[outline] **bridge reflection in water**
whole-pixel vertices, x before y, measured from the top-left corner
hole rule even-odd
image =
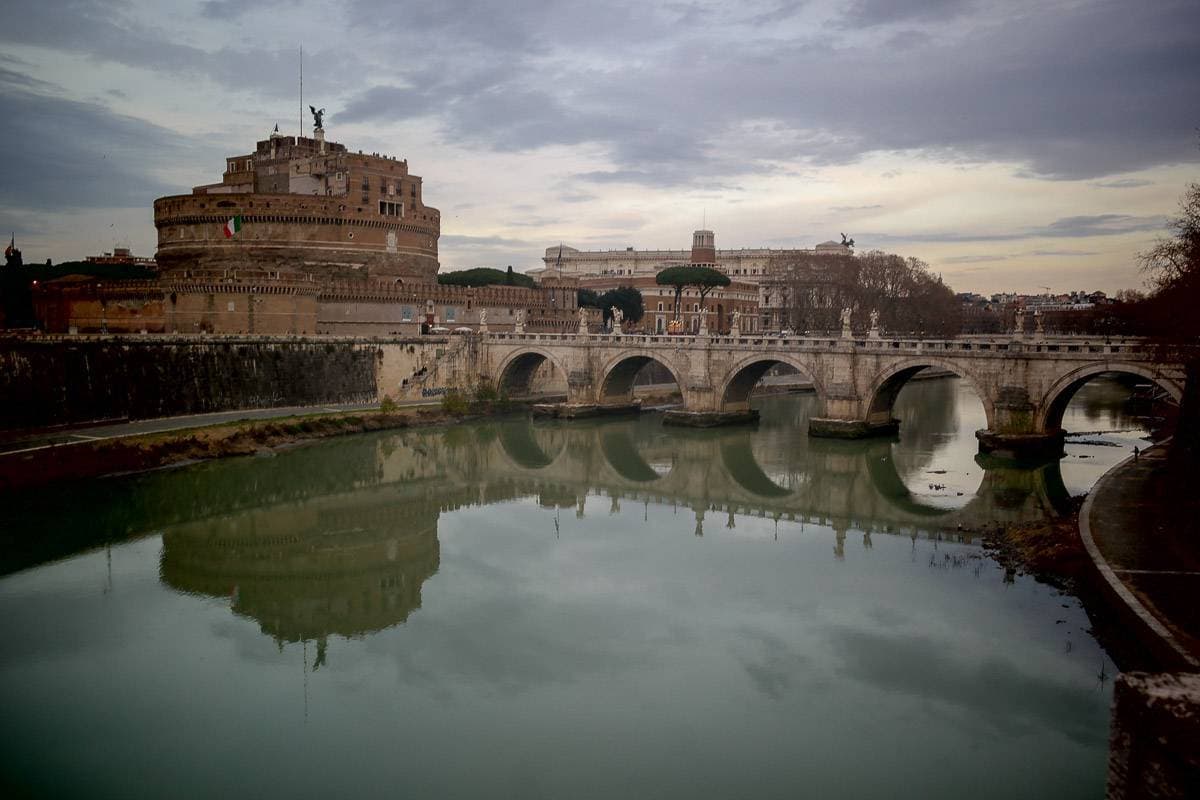
[[[776,398],[760,429],[666,429],[651,415],[621,420],[560,422],[505,419],[445,428],[421,429],[328,442],[266,458],[200,465],[212,480],[188,480],[199,492],[173,491],[181,475],[147,476],[157,489],[137,496],[170,496],[178,502],[140,509],[125,525],[143,530],[164,529],[160,571],[163,582],[183,592],[229,598],[233,612],[256,620],[263,632],[280,643],[317,640],[321,665],[328,635],[360,636],[403,623],[421,605],[421,586],[439,571],[438,519],[442,511],[529,498],[550,509],[572,509],[575,514],[605,513],[625,502],[683,507],[694,513],[697,536],[712,522],[733,529],[744,515],[774,519],[787,530],[813,524],[835,532],[833,558],[846,558],[846,532],[861,531],[866,547],[877,534],[976,542],[981,533],[1000,524],[1052,516],[1067,500],[1056,462],[1034,470],[995,466],[976,456],[984,477],[958,508],[936,507],[908,490],[905,479],[925,468],[938,440],[957,425],[953,381],[936,381],[922,387],[926,401],[907,405],[908,429],[924,439],[902,449],[887,440],[842,441],[808,438],[803,423],[812,405],[804,397]]]

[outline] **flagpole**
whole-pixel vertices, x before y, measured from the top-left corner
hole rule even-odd
[[[303,49],[301,43],[299,55],[300,58],[299,65],[299,132],[298,137],[302,137],[304,128],[303,123]]]

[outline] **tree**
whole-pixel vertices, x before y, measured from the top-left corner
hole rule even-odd
[[[593,290],[585,288],[580,288],[577,292],[577,302],[579,307],[597,308],[601,308],[600,300],[600,296]]]
[[[1172,454],[1193,464],[1200,460],[1200,351],[1196,348],[1200,338],[1200,316],[1196,312],[1200,299],[1200,183],[1192,182],[1181,200],[1179,215],[1168,222],[1169,236],[1158,240],[1151,249],[1139,255],[1143,271],[1149,276],[1153,291],[1144,301],[1135,304],[1134,324],[1154,339],[1162,360],[1182,360],[1185,366],[1185,390]]]
[[[674,318],[679,320],[682,291],[687,287],[692,286],[698,290],[700,297],[700,311],[704,312],[706,295],[716,288],[729,286],[731,281],[728,276],[718,270],[709,267],[682,265],[667,268],[657,273],[656,280],[657,285],[670,286],[675,288],[674,311]]]
[[[763,284],[771,301],[764,307],[780,309],[778,326],[804,330],[838,330],[842,308],[852,308],[857,328],[864,328],[871,310],[879,311],[881,327],[888,332],[940,335],[956,335],[962,327],[962,307],[952,290],[920,260],[875,250],[858,255],[807,254],[777,259],[769,263]]]
[[[611,308],[615,306],[621,310],[627,323],[633,324],[638,322],[644,317],[644,303],[642,293],[635,288],[626,286],[610,290],[606,292],[598,298],[599,306],[602,310],[606,322],[611,316]]]
[[[510,266],[507,272],[492,268],[483,267],[453,272],[442,273],[437,276],[438,284],[443,285],[450,285],[476,287],[498,285],[513,285],[528,288],[534,288],[535,284],[533,279],[525,274],[513,272]]]
[[[1180,215],[1169,220],[1168,229],[1172,232],[1169,237],[1159,239],[1153,248],[1140,255],[1143,270],[1149,274],[1158,295],[1164,292],[1195,291],[1200,278],[1200,183],[1190,183],[1181,201]],[[1189,321],[1194,327],[1197,323],[1193,316]]]
[[[31,327],[36,324],[32,302],[31,279],[29,272],[24,266],[21,251],[12,243],[5,250],[5,266],[0,269],[0,316],[5,327],[12,328]]]

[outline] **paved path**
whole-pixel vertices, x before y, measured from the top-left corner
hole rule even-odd
[[[377,409],[379,403],[366,404],[334,404],[310,406],[293,406],[262,409],[245,409],[221,412],[144,420],[107,423],[86,427],[38,434],[0,443],[0,453],[16,453],[52,446],[74,444],[103,439],[131,436],[255,419],[268,419],[309,414],[350,412]],[[431,404],[429,400],[396,404],[400,406]],[[432,404],[441,402],[437,397]]]
[[[1200,521],[1183,513],[1169,513],[1180,508],[1178,489],[1166,480],[1167,446],[1157,446],[1136,458],[1130,457],[1107,472],[1093,489],[1080,513],[1080,531],[1085,545],[1112,595],[1132,613],[1132,618],[1156,639],[1161,656],[1194,670],[1200,669]],[[1193,505],[1196,498],[1187,498]]]
[[[76,444],[92,441],[214,425],[245,420],[266,419],[303,415],[352,412],[379,409],[379,403],[349,403],[233,410],[222,412],[132,421],[117,421],[58,431],[37,433],[0,442],[0,454],[13,454],[47,447]],[[396,402],[395,407],[408,407],[440,405],[442,397]],[[554,397],[554,393],[538,393],[527,399]]]

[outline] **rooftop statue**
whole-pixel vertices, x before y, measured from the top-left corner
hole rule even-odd
[[[310,110],[314,118],[314,129],[323,129],[323,118],[325,114],[325,108],[318,110],[314,106],[310,105]]]

